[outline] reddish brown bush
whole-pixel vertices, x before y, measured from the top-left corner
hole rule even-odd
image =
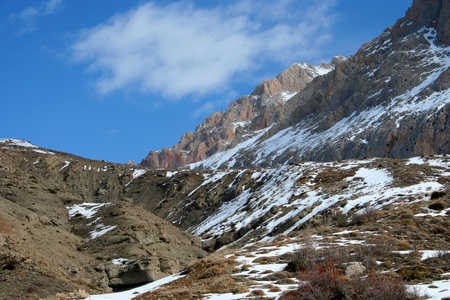
[[[347,287],[345,282],[332,261],[327,260],[323,264],[315,265],[315,267],[304,272],[301,277],[302,283],[300,284],[299,289],[301,295],[299,299],[309,299],[313,300],[326,299],[345,299],[345,295],[349,292],[346,291]]]

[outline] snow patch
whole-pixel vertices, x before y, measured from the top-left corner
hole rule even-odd
[[[65,164],[64,166],[60,168],[60,171],[69,166],[70,162],[71,161],[67,160],[66,159]]]
[[[0,141],[0,143],[11,146],[16,146],[30,148],[38,148],[38,146],[31,144],[31,143],[24,140],[12,139],[5,138],[1,138]]]
[[[100,208],[112,205],[112,203],[83,203],[81,204],[76,204],[72,206],[68,207],[67,207],[69,215],[69,219],[79,214],[80,215],[87,219],[93,218]]]
[[[133,173],[133,178],[125,185],[126,187],[130,185],[134,179],[139,178],[137,177],[141,176],[147,172],[147,170],[139,169],[135,169]]]

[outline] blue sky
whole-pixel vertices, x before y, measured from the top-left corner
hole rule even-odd
[[[404,15],[413,0],[281,0],[277,1],[253,0],[144,1],[140,0],[115,1],[107,0],[1,0],[0,5],[0,97],[1,101],[0,138],[24,139],[42,147],[74,154],[88,158],[123,163],[131,159],[138,163],[149,151],[174,146],[185,131],[194,131],[197,124],[214,111],[225,110],[230,102],[243,95],[250,94],[259,82],[275,76],[294,63],[305,62],[316,64],[330,61],[334,55],[353,55],[362,44],[381,34],[383,30]]]

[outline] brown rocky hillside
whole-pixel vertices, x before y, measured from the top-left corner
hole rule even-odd
[[[423,250],[449,249],[447,224],[449,205],[450,162],[447,156],[426,157],[403,160],[381,159],[353,160],[330,163],[304,162],[276,169],[230,170],[215,171],[150,169],[90,160],[41,148],[15,140],[3,140],[0,151],[0,200],[2,204],[0,215],[0,299],[55,299],[57,293],[78,296],[120,290],[147,283],[180,271],[199,258],[224,247],[233,252],[244,246],[271,244],[285,236],[302,235],[305,229],[335,232],[336,227],[364,232],[378,231]],[[377,224],[370,215],[370,211],[377,211]],[[437,279],[446,268],[432,272]]]
[[[36,299],[82,290],[92,294],[116,290],[149,282],[177,272],[185,267],[189,262],[205,255],[201,248],[200,239],[186,233],[146,210],[134,205],[120,196],[126,189],[125,185],[132,180],[134,170],[128,166],[84,159],[76,156],[38,148],[22,142],[27,147],[19,146],[13,139],[0,144],[0,255],[0,299]],[[154,178],[160,178],[161,174],[155,171]]]

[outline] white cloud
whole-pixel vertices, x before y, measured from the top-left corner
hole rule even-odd
[[[38,18],[53,14],[57,12],[62,6],[62,0],[49,0],[38,6],[29,6],[17,13],[14,13],[9,16],[9,20],[17,20],[22,22],[20,31],[17,33],[22,34],[36,30],[36,23]]]
[[[300,58],[311,58],[320,55],[319,47],[329,38],[328,32],[333,19],[329,12],[330,1],[303,1],[283,0],[275,2],[250,0],[242,0],[224,7],[208,8],[197,8],[189,2],[178,2],[165,6],[157,5],[154,1],[144,4],[125,13],[115,15],[108,22],[82,32],[77,42],[72,45],[74,60],[88,63],[88,70],[100,73],[100,77],[95,84],[99,92],[105,94],[112,91],[127,88],[137,88],[144,92],[153,92],[160,93],[170,99],[175,99],[188,95],[202,95],[223,90],[229,86],[235,77],[247,71],[254,71],[265,62],[293,62]]]

